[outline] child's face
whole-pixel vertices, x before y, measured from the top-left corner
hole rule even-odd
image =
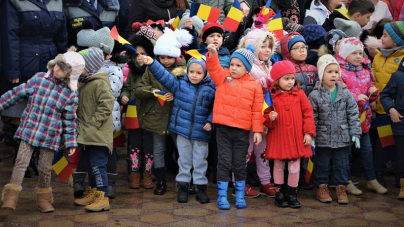
[[[193,84],[199,84],[203,79],[205,75],[203,69],[201,65],[197,63],[193,63],[189,66],[188,71],[188,77],[189,81]]]
[[[387,49],[392,49],[397,47],[396,43],[393,40],[386,30],[384,28],[383,35],[381,38],[382,44],[382,48]]]
[[[292,74],[286,74],[277,81],[277,82],[279,86],[283,91],[287,91],[291,90],[294,86],[295,82],[295,76]]]
[[[67,78],[67,74],[62,70],[61,69],[58,64],[56,64],[53,69],[54,76],[59,79],[62,79]]]
[[[271,56],[272,52],[272,50],[270,45],[270,41],[268,38],[263,44],[262,48],[261,46],[261,51],[259,52],[258,57],[260,61],[268,61]]]
[[[339,76],[339,69],[338,65],[334,64],[330,64],[325,68],[323,76],[323,80],[322,80],[324,87],[329,88],[334,88],[338,80]]]
[[[244,74],[248,73],[246,68],[242,62],[242,61],[237,58],[232,58],[230,62],[230,67],[229,69],[232,77],[235,78],[239,78],[243,76]]]
[[[308,48],[306,44],[302,42],[298,42],[294,44],[291,49],[290,52],[292,59],[296,61],[305,61],[307,57],[307,48]]]
[[[136,54],[136,60],[139,66],[143,66],[144,64],[143,60],[145,59],[141,56],[148,56],[147,52],[145,51],[143,47],[139,46],[136,46],[136,47],[138,54]]]
[[[358,12],[356,13],[352,16],[352,20],[353,20],[359,23],[360,26],[363,27],[367,25],[370,20],[370,16],[373,14],[371,13],[362,14]]]
[[[336,42],[334,50],[336,57],[339,53],[340,45],[341,43],[345,38],[342,38]]]
[[[208,36],[207,37],[205,42],[207,46],[211,44],[213,44],[217,47],[215,48],[218,49],[221,47],[223,40],[223,36],[219,33],[213,33]]]
[[[350,63],[355,66],[357,66],[361,65],[361,63],[363,59],[363,51],[359,50],[357,50],[353,52],[347,56],[346,61]]]
[[[162,65],[166,68],[168,68],[173,65],[176,61],[176,58],[168,56],[166,56],[162,55],[164,56],[159,56],[159,60]]]

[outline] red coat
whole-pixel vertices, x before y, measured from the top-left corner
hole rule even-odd
[[[265,159],[276,159],[280,160],[289,159],[297,159],[301,157],[307,158],[312,156],[312,152],[311,145],[305,146],[303,142],[304,134],[309,134],[314,138],[316,134],[312,107],[304,91],[295,87],[293,91],[284,92],[276,90],[272,86],[271,90],[275,111],[278,113],[278,117],[271,123],[269,119],[269,112],[264,113],[265,120],[265,125],[269,127],[267,135],[267,146],[265,154]]]

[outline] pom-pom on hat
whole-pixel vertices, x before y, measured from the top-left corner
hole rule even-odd
[[[190,35],[188,31],[183,29],[177,29],[174,31],[168,28],[165,28],[164,34],[158,39],[154,48],[154,54],[162,56],[163,55],[177,58],[181,56],[181,52],[180,48],[183,46],[187,46],[191,43],[193,38],[192,35]]]
[[[273,80],[273,81],[277,81],[278,80],[284,76],[288,74],[292,74],[295,75],[296,73],[295,67],[292,62],[291,62],[287,60],[284,60],[277,62],[272,66],[271,71],[270,73]]]
[[[321,56],[318,60],[317,65],[319,80],[322,81],[324,73],[325,70],[327,66],[331,64],[335,64],[338,65],[339,71],[339,77],[341,77],[341,72],[339,64],[335,58],[331,55],[329,54],[328,54]]]
[[[326,33],[326,31],[322,26],[315,24],[310,24],[303,26],[303,27],[300,32],[300,33],[304,38],[308,46],[315,49],[319,47],[324,44],[324,37]]]
[[[295,43],[300,42],[302,42],[307,45],[305,39],[301,35],[297,33],[298,34],[292,35],[290,36],[288,42],[288,49],[290,53],[291,49]]]
[[[359,39],[355,38],[347,38],[343,40],[340,45],[339,55],[344,59],[346,59],[348,56],[349,55],[355,51],[359,50],[363,51],[364,49],[364,47],[362,43]]]
[[[348,36],[342,31],[338,29],[333,29],[326,33],[326,34],[324,38],[325,46],[326,44],[328,49],[330,53],[331,54],[335,54],[335,48],[336,44],[340,39],[345,38]]]
[[[85,68],[88,73],[94,73],[96,72],[103,66],[104,62],[104,56],[103,51],[99,48],[95,47],[91,47],[91,48],[80,51],[79,54],[84,58],[85,64]]]
[[[391,22],[384,25],[384,27],[386,31],[390,36],[397,46],[403,46],[404,44],[404,22],[402,21],[397,21],[395,22]]]
[[[94,33],[95,33],[93,24],[91,21],[87,20],[85,20],[82,25],[82,29],[77,33],[77,45],[83,47],[89,47],[91,42],[91,38]]]
[[[188,71],[191,64],[195,63],[201,65],[203,69],[205,77],[207,74],[205,59],[205,56],[204,56],[199,60],[194,58],[190,58],[187,63],[187,73],[189,73]]]
[[[243,63],[249,73],[251,71],[253,63],[254,63],[255,56],[254,55],[254,47],[251,45],[249,45],[245,48],[241,48],[235,51],[231,56],[230,61],[232,58],[236,58],[239,59]]]
[[[355,21],[347,20],[339,18],[335,18],[334,21],[334,25],[336,29],[339,29],[344,32],[347,36],[348,37],[358,37],[361,31],[361,26]]]
[[[224,30],[223,26],[218,23],[209,23],[205,25],[202,30],[202,38],[203,42],[205,42],[207,37],[211,34],[214,33],[218,33],[224,35]]]

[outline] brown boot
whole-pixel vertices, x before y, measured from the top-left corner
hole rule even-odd
[[[2,209],[8,209],[15,210],[16,208],[19,196],[20,191],[21,193],[22,188],[21,186],[12,184],[6,184],[4,188],[2,193],[2,197],[1,198],[3,202]]]
[[[329,190],[327,185],[325,184],[321,184],[317,190],[317,199],[321,202],[325,203],[330,202],[332,202],[332,198],[331,198]]]
[[[52,188],[35,188],[35,190],[37,197],[37,208],[43,213],[53,212],[54,211],[54,207],[52,205],[53,201]]]
[[[109,198],[106,195],[105,197],[105,192],[100,191],[96,191],[95,194],[95,198],[93,202],[89,205],[88,205],[84,208],[89,211],[93,211],[98,212],[104,210],[110,210]]]
[[[94,201],[95,197],[95,192],[98,190],[95,188],[87,187],[83,194],[83,197],[81,198],[75,199],[74,203],[76,204],[74,205],[85,206],[86,206],[90,204]]]
[[[398,199],[403,200],[404,198],[404,178],[401,178],[400,180],[400,184],[401,186],[399,194]]]
[[[146,189],[153,189],[153,187],[152,174],[143,173],[143,188]]]
[[[129,188],[134,189],[139,189],[140,187],[140,174],[139,172],[133,173],[133,171],[130,175],[130,184]]]
[[[349,202],[348,197],[346,193],[346,187],[343,185],[339,185],[337,186],[336,187],[336,192],[339,205],[340,204],[348,204]]]

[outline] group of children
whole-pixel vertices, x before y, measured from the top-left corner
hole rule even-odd
[[[275,198],[275,204],[280,207],[301,208],[297,192],[303,169],[307,166],[307,159],[316,154],[312,183],[317,187],[317,199],[322,202],[332,202],[329,187],[331,173],[335,183],[338,203],[345,204],[349,202],[347,193],[358,195],[363,193],[350,181],[349,160],[352,146],[360,150],[368,188],[380,194],[387,194],[387,189],[379,183],[376,177],[369,131],[374,108],[379,115],[389,113],[396,142],[398,170],[396,174],[401,181],[400,199],[404,199],[404,158],[403,150],[404,125],[402,118],[404,114],[404,67],[402,62],[404,42],[404,22],[390,22],[385,25],[380,47],[372,63],[364,54],[365,47],[357,37],[348,37],[342,30],[332,30],[316,39],[310,38],[311,47],[324,45],[329,53],[318,58],[316,66],[307,63],[309,45],[300,33],[292,31],[279,40],[264,28],[261,17],[257,17],[253,29],[240,40],[238,48],[232,53],[226,48],[225,29],[218,23],[206,23],[198,37],[192,36],[186,29],[164,29],[158,38],[149,24],[135,24],[134,33],[128,40],[138,51],[127,51],[129,72],[122,89],[124,78],[111,79],[106,72],[109,68],[101,69],[110,52],[107,35],[95,44],[87,40],[82,45],[89,48],[76,52],[66,52],[48,63],[48,73],[39,73],[30,80],[0,97],[0,111],[30,96],[15,137],[22,141],[10,182],[2,192],[3,208],[16,209],[24,173],[34,146],[41,148],[37,194],[38,208],[43,212],[53,212],[53,199],[50,181],[53,154],[62,141],[72,157],[81,151],[76,172],[88,172],[89,187],[80,189],[74,204],[83,206],[90,211],[109,210],[110,184],[116,173],[108,167],[113,158],[113,132],[120,129],[119,123],[113,124],[112,111],[120,109],[114,101],[118,101],[124,106],[136,104],[139,127],[128,128],[128,150],[127,154],[130,188],[137,190],[143,177],[143,189],[154,189],[154,195],[164,195],[167,189],[165,163],[167,135],[172,136],[179,153],[178,163],[179,171],[176,177],[178,191],[177,202],[187,203],[192,180],[196,190],[196,199],[201,203],[209,203],[210,199],[206,192],[208,181],[206,174],[208,166],[209,143],[215,133],[217,144],[217,207],[226,211],[231,207],[227,199],[229,183],[233,182],[235,190],[235,205],[237,209],[247,208],[245,197],[249,190],[246,184],[246,163],[254,152],[263,195]],[[202,43],[198,44],[203,57],[186,59],[182,54],[182,49],[194,42],[195,38],[202,38]],[[262,159],[274,160],[272,184],[269,166]],[[272,65],[275,48],[283,60],[277,58]],[[84,163],[85,169],[79,171],[80,163]],[[192,22],[188,21],[187,27],[193,29]],[[164,102],[157,98],[156,94],[163,96]],[[152,174],[157,178],[153,186]],[[285,178],[286,164],[288,173]]]

